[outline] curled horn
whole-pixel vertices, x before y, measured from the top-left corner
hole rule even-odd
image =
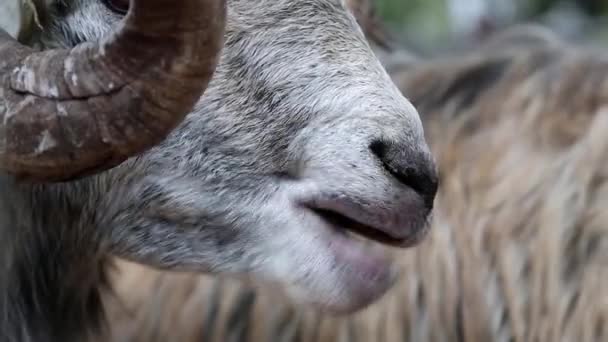
[[[129,13],[114,34],[97,43],[84,43],[69,50],[54,50],[36,51],[17,42],[0,29],[0,169],[21,179],[40,182],[64,181],[107,170],[161,142],[183,119],[204,92],[215,70],[223,44],[226,15],[226,0],[132,0]]]

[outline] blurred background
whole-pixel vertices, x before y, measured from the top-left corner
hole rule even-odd
[[[514,24],[534,22],[548,26],[566,39],[584,43],[592,42],[608,45],[608,0],[376,0],[378,11],[395,38],[422,54],[433,52],[444,49],[463,48],[495,31]]]
[[[376,0],[379,14],[384,20],[388,29],[393,32],[395,38],[420,54],[445,49],[464,48],[494,31],[521,22],[535,22],[547,25],[565,38],[582,42],[593,42],[608,45],[608,0]],[[20,3],[32,2],[30,0],[0,0],[0,25],[14,34],[24,13],[19,14],[17,9]]]

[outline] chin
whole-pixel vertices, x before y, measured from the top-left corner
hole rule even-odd
[[[264,248],[273,251],[266,259],[264,278],[280,284],[292,302],[313,307],[335,315],[349,314],[361,310],[378,300],[390,290],[398,278],[398,270],[391,255],[392,249],[415,247],[428,233],[428,212],[424,203],[415,196],[409,197],[404,210],[397,215],[390,215],[395,211],[380,204],[374,207],[367,205],[367,211],[355,210],[357,199],[353,197],[318,195],[306,191],[307,195],[290,200],[284,199],[275,204],[272,216],[277,224],[273,232],[265,240],[271,243]]]

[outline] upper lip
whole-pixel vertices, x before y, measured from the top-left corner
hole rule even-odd
[[[361,205],[343,196],[327,196],[306,202],[305,206],[326,221],[336,227],[350,231],[362,236],[368,239],[392,246],[404,247],[408,247],[417,243],[426,231],[426,213],[422,219],[417,222],[406,222],[401,213],[397,213],[384,209]]]

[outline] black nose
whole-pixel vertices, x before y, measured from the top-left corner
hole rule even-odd
[[[370,149],[378,158],[382,163],[385,169],[400,182],[406,185],[418,193],[423,199],[427,208],[432,209],[434,201],[438,188],[438,173],[434,162],[428,149],[414,148],[392,142],[380,140],[375,140],[370,145]]]

